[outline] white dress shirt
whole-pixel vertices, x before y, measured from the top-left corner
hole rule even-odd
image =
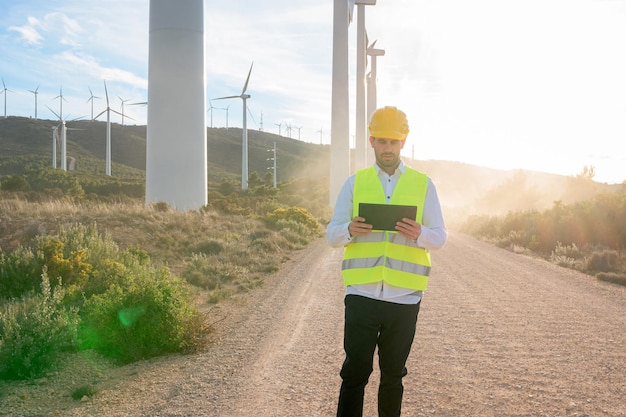
[[[416,245],[427,250],[439,249],[445,244],[448,235],[436,189],[430,178],[428,178],[428,187],[424,203],[421,234],[417,240]],[[332,247],[340,248],[350,243],[351,239],[348,227],[353,217],[353,202],[355,175],[351,175],[344,183],[339,193],[331,220],[327,227],[326,239]],[[346,294],[362,295],[367,297],[402,304],[416,304],[422,299],[422,292],[393,286],[382,282],[377,283],[353,285],[347,287]],[[386,196],[386,201],[388,205],[400,177],[407,169],[402,160],[393,175],[389,175],[376,164],[375,165]]]

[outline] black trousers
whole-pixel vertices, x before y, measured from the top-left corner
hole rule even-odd
[[[400,417],[403,392],[402,378],[407,375],[406,362],[414,339],[420,304],[405,305],[376,300],[354,295],[347,295],[344,300],[345,309],[344,347],[346,355],[340,374],[342,379],[337,412],[337,417],[361,417],[363,413],[364,391],[373,370],[373,358],[376,346],[378,346],[379,366],[381,375],[378,393],[378,407],[379,417]]]

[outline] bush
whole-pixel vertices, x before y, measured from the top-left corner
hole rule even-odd
[[[626,286],[626,274],[622,274],[609,272],[601,272],[596,275],[596,276],[599,280],[607,282],[609,282],[621,285]]]
[[[63,293],[60,282],[53,293],[47,275],[44,270],[41,279],[41,294],[32,297],[19,300],[14,300],[5,304],[0,312],[0,377],[7,379],[31,379],[40,377],[53,367],[59,353],[75,347],[78,324],[78,315],[75,309],[65,309],[62,303]]]
[[[280,230],[286,226],[291,225],[295,223],[300,224],[307,229],[307,235],[311,236],[319,234],[320,230],[320,226],[318,221],[305,209],[300,207],[290,207],[288,208],[278,208],[267,215],[267,219],[270,224]]]
[[[0,297],[6,297],[7,299],[18,298],[24,295],[35,291],[41,282],[41,274],[42,270],[39,260],[32,250],[20,246],[10,254],[6,254],[0,251]]]
[[[599,272],[615,272],[619,270],[619,256],[617,251],[611,250],[604,250],[599,252],[595,252],[591,254],[587,261],[586,268],[588,271]]]
[[[123,363],[127,363],[168,353],[195,348],[201,339],[200,335],[206,330],[203,319],[198,310],[192,305],[191,294],[185,282],[170,275],[169,270],[163,269],[146,269],[142,272],[137,271],[123,283],[110,286],[106,292],[92,296],[83,306],[83,320],[80,331],[80,349],[93,349],[105,356]]]
[[[251,273],[246,267],[227,262],[215,256],[208,256],[202,253],[193,255],[191,261],[187,263],[185,268],[182,272],[181,275],[186,281],[195,286],[206,289],[213,290],[220,286],[230,284],[238,281]]]
[[[0,189],[7,191],[30,191],[30,185],[23,176],[19,175],[15,175],[5,180],[1,183]]]
[[[90,294],[104,291],[110,284],[122,280],[126,274],[127,265],[147,264],[149,260],[148,254],[140,248],[131,247],[121,252],[109,234],[100,235],[95,225],[85,226],[79,224],[61,229],[57,236],[40,235],[36,237],[33,249],[19,247],[12,253],[7,255],[0,252],[0,294],[8,298],[17,298],[29,293],[36,292],[42,271],[46,268],[47,274],[53,281],[61,277],[65,287],[66,296],[74,297],[83,290]]]

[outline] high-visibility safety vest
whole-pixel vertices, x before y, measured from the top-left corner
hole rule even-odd
[[[365,235],[355,236],[351,243],[345,246],[342,267],[342,274],[345,286],[371,283],[384,282],[397,287],[422,291],[426,289],[431,267],[430,253],[422,248],[416,247],[414,242],[397,232],[389,231],[374,231]],[[406,171],[401,175],[390,200],[390,204],[411,205],[417,206],[416,222],[422,223],[423,209],[429,180],[426,175],[406,166]],[[356,172],[352,213],[358,213],[359,202],[386,204],[386,199],[384,190],[375,167],[370,167]]]

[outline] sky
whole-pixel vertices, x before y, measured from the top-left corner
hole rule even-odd
[[[454,161],[506,170],[524,169],[574,176],[593,165],[597,182],[620,183],[626,180],[626,0],[378,0],[376,5],[364,7],[368,40],[386,53],[377,59],[378,106],[394,105],[406,112],[411,127],[404,154],[408,157]],[[105,80],[111,107],[121,112],[124,99],[125,124],[146,124],[147,109],[145,105],[130,105],[147,101],[148,73],[149,0],[1,0],[0,29],[0,74],[8,90],[0,95],[0,115],[34,117],[37,98],[37,117],[52,120],[61,112],[61,90],[64,119],[91,118],[106,109],[104,85]],[[248,127],[315,143],[330,144],[333,0],[314,1],[292,0],[237,1],[205,0],[207,127],[242,127],[242,107],[240,99],[209,101],[218,97],[240,94],[250,67],[254,63],[248,87]],[[354,114],[354,99],[356,88],[356,14],[349,28],[350,92],[350,114]],[[116,114],[111,120],[120,123],[122,118]],[[352,115],[351,134],[355,132]]]

